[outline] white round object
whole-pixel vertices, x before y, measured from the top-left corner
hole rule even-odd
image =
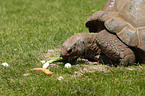
[[[8,67],[9,66],[8,63],[2,63],[2,65]]]
[[[46,62],[43,66],[43,68],[47,68],[49,66],[49,62]]]
[[[66,63],[65,66],[66,68],[70,68],[71,66],[71,64],[70,63]]]

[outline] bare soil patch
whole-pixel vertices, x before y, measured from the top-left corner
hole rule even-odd
[[[99,64],[97,65],[82,65],[83,67],[82,69],[81,67],[79,71],[75,71],[73,77],[79,76],[78,77],[84,74],[85,73],[92,73],[97,71],[110,72],[110,67],[106,65]]]
[[[48,60],[49,59],[51,59],[59,55],[60,55],[60,49],[48,49],[48,52],[44,54],[44,58]]]

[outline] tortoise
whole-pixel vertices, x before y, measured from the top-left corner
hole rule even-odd
[[[135,54],[131,48],[130,48],[118,39],[116,35],[114,33],[113,35],[108,32],[105,30],[104,30],[99,33],[78,33],[72,36],[65,41],[61,47],[61,56],[65,61],[66,62],[70,62],[68,63],[74,64],[79,57],[87,59],[93,61],[98,61],[105,64],[113,65],[117,65],[117,64],[126,66],[131,65],[136,63],[136,59]],[[107,37],[109,38],[106,38]]]
[[[98,11],[93,14],[88,18],[86,22],[86,26],[89,30],[91,33],[83,33],[86,34],[86,38],[91,34],[91,38],[92,38],[93,42],[90,42],[91,39],[87,39],[86,40],[87,42],[94,43],[96,44],[96,48],[100,50],[100,54],[96,53],[95,55],[102,55],[109,58],[109,59],[114,61],[120,64],[121,65],[130,65],[136,63],[141,63],[142,60],[145,60],[145,12],[145,1],[143,0],[108,0],[105,5],[103,9],[103,11]],[[70,56],[70,58],[74,58],[72,54],[71,56],[71,51],[67,50],[72,48],[68,45],[74,46],[72,42],[67,45],[66,43],[63,44],[63,48],[60,49],[64,50],[68,51],[63,52],[61,52],[61,56],[67,58]],[[82,49],[78,45],[76,45],[76,49]],[[70,63],[74,59],[69,59]],[[78,50],[75,50],[74,53],[76,52],[76,54]],[[68,56],[64,55],[66,54],[70,54]],[[94,53],[89,51],[88,53]],[[65,48],[69,48],[67,49],[63,49]],[[82,43],[77,43],[80,44]]]

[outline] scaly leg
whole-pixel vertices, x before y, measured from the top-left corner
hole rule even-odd
[[[105,30],[102,31],[98,33],[97,32],[96,38],[96,42],[103,53],[108,57],[116,62],[119,62],[119,65],[123,65],[126,66],[134,64],[136,61],[135,55],[134,53],[128,46],[121,42],[121,40],[119,40],[115,34],[110,33]]]

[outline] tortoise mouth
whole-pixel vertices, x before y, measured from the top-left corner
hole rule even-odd
[[[61,56],[64,60],[64,62],[68,63],[75,64],[78,58],[78,56],[66,56],[60,55],[60,58]]]

